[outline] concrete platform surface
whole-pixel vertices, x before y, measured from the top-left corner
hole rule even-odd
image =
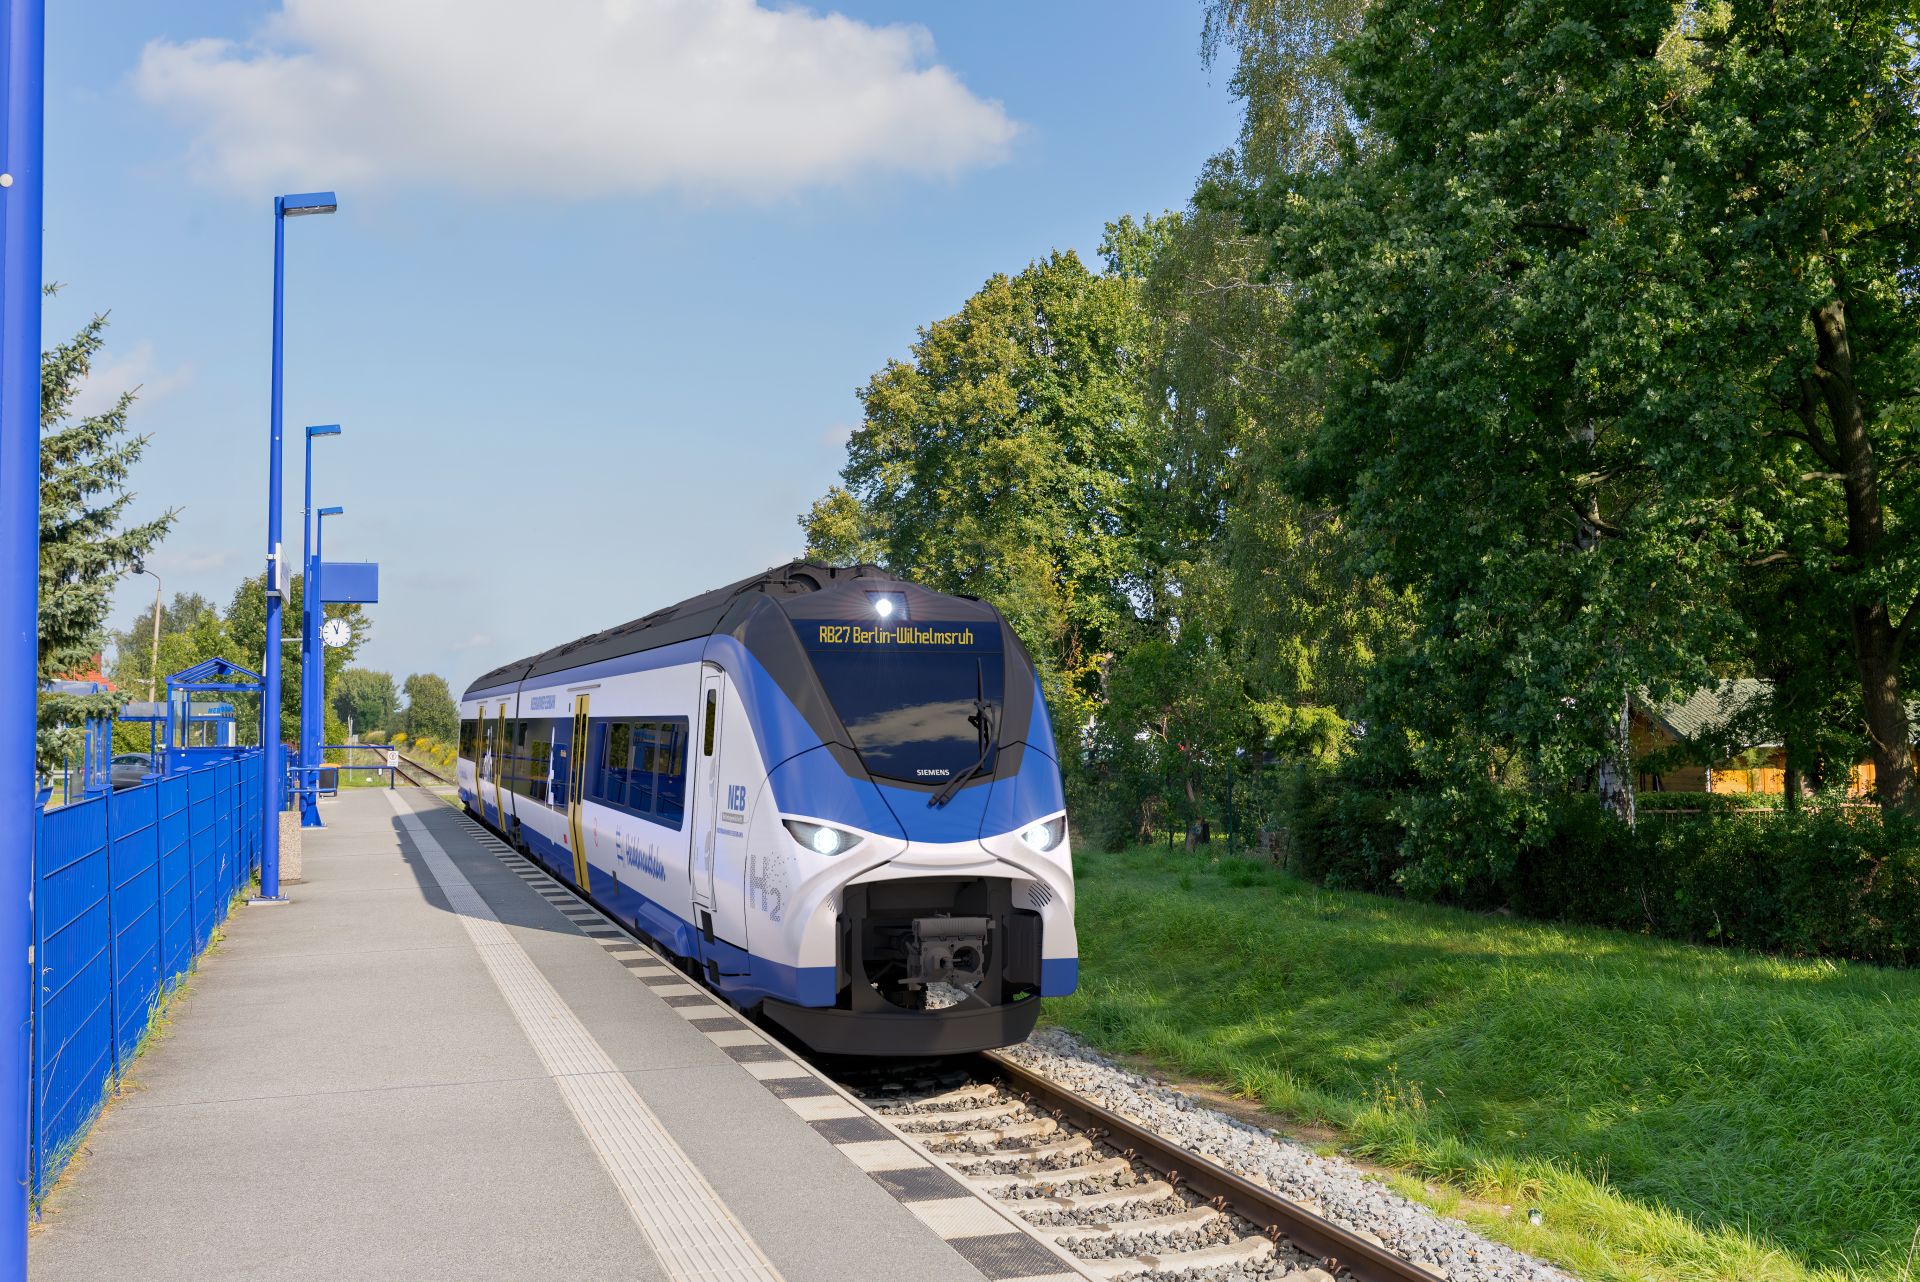
[[[853,1109],[837,1093],[693,990],[442,802],[421,791],[348,791],[326,808],[327,828],[306,833],[304,879],[285,906],[238,908],[168,1021],[55,1190],[29,1244],[35,1282],[297,1279],[596,1279],[824,1282],[958,1282],[1057,1275],[1058,1269],[989,1211],[970,1212],[972,1228],[935,1232],[952,1214],[901,1200],[835,1146]]]

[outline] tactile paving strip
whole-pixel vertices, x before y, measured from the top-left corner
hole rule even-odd
[[[396,793],[388,792],[391,804],[520,1026],[613,1179],[630,1212],[672,1278],[689,1282],[779,1282],[780,1277],[721,1199],[424,824]]]
[[[1085,1282],[1087,1276],[1061,1251],[995,1202],[972,1193],[917,1143],[902,1138],[862,1104],[775,1043],[728,1006],[695,987],[696,981],[501,839],[462,809],[456,812],[475,841],[621,963],[732,1058],[992,1282]]]

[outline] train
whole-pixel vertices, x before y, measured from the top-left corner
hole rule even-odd
[[[825,1055],[942,1056],[1016,1044],[1033,1029],[1042,999],[1071,993],[1079,982],[1071,850],[1058,752],[1035,664],[1003,616],[984,599],[933,591],[870,565],[832,567],[798,560],[482,674],[462,695],[457,784],[467,811],[660,949],[727,1001]]]

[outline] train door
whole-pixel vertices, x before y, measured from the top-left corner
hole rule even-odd
[[[581,812],[583,788],[589,752],[589,695],[582,692],[574,697],[571,740],[567,764],[568,779],[567,794],[567,828],[576,885],[584,889],[590,889],[584,845]]]
[[[511,745],[505,715],[507,706],[504,700],[498,707],[495,724],[493,777],[497,822],[502,832],[508,832],[508,814],[504,802],[505,790],[503,786],[503,778],[507,769],[507,754]]]
[[[695,800],[696,810],[691,857],[690,881],[693,902],[700,914],[698,923],[710,937],[714,898],[714,882],[717,830],[721,810],[720,759],[720,734],[726,696],[726,678],[724,672],[710,665],[703,667],[702,690],[695,733]]]
[[[476,709],[477,731],[475,803],[483,820],[489,819],[486,786],[492,783],[497,765],[496,749],[492,721],[488,718],[484,702]]]

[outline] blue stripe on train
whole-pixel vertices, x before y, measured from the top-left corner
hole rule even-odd
[[[1043,958],[1041,964],[1041,979],[1040,992],[1043,997],[1053,997],[1069,995],[1077,989],[1078,959],[1074,958]]]
[[[722,940],[706,941],[696,927],[662,905],[590,864],[591,897],[615,918],[652,939],[677,956],[714,963],[720,974],[708,981],[736,1004],[751,1005],[766,997],[806,1006],[832,1006],[837,996],[836,967],[792,967],[757,956]],[[563,846],[524,826],[521,834],[537,858],[566,883],[572,884],[572,856]]]

